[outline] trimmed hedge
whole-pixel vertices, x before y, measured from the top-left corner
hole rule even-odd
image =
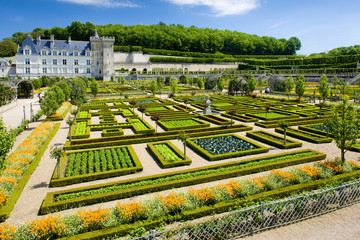
[[[82,175],[67,177],[61,178],[59,179],[57,175],[57,166],[55,169],[50,183],[50,187],[58,187],[70,185],[79,183],[92,181],[96,180],[109,178],[126,175],[135,173],[143,170],[143,167],[137,155],[134,150],[131,146],[122,146],[126,147],[134,163],[134,167],[132,168],[120,169],[103,172],[94,173]],[[65,171],[65,164],[67,160],[67,154],[73,153],[77,153],[86,152],[90,150],[81,150],[77,151],[67,152],[61,163],[61,172]],[[101,149],[92,149],[92,151],[99,150]],[[100,148],[103,149],[112,149],[110,148]]]
[[[284,137],[271,133],[264,131],[261,130],[257,131],[247,132],[246,135],[247,136],[251,138],[278,148],[285,149],[300,147],[302,146],[302,143],[286,138],[286,145],[284,145]],[[264,134],[269,136],[270,137],[266,137],[261,134]],[[280,141],[276,141],[273,139],[272,138],[278,139]]]
[[[289,114],[288,112],[280,111],[269,111],[268,114],[269,116],[271,113],[275,113],[279,114],[284,115],[286,116],[272,117],[274,118],[268,118],[269,121],[271,121],[285,119],[291,119],[299,117],[299,115],[293,114]],[[252,118],[257,118],[262,120],[266,120],[266,117],[257,116],[256,114],[250,113],[246,113],[245,115]],[[264,112],[260,112],[258,113],[262,113]]]
[[[137,134],[153,134],[155,131],[155,129],[148,123],[142,119],[141,118],[137,118],[140,122],[144,124],[148,129],[139,129],[137,125],[132,123],[132,118],[127,118],[127,121],[133,124],[132,125],[132,126],[134,130]]]
[[[306,125],[311,124],[322,123],[324,122],[326,118],[321,118],[315,117],[317,118],[305,118],[291,119],[287,119],[286,122],[291,126]],[[266,128],[273,128],[277,127],[278,123],[278,121],[265,121],[263,122],[256,122],[255,125],[258,126]]]
[[[187,143],[190,148],[205,158],[210,161],[213,161],[242,156],[268,152],[269,148],[263,146],[257,143],[241,137],[237,135],[233,134],[228,134],[237,138],[250,143],[251,144],[257,147],[256,149],[247,150],[243,151],[229,153],[223,154],[214,155],[210,153],[193,142],[192,140],[196,139],[195,138],[191,138],[187,140]],[[211,136],[210,138],[211,138],[223,136],[227,136],[225,135],[217,135],[215,136]],[[209,138],[209,137],[201,137],[202,139],[207,138]]]
[[[72,126],[71,129],[71,139],[76,139],[89,138],[90,136],[90,129],[89,125],[91,121],[92,120],[87,120],[87,122],[86,133],[82,135],[75,135],[77,124],[77,123]],[[68,140],[70,136],[68,134]]]
[[[56,123],[56,124],[52,132],[42,146],[36,155],[32,162],[30,166],[21,178],[7,201],[4,206],[1,207],[0,212],[0,222],[4,222],[8,217],[9,219],[10,214],[13,209],[23,190],[28,181],[40,162],[42,157],[48,146],[51,141],[56,134],[60,126],[60,123]]]
[[[320,135],[327,136],[327,132],[325,131],[315,129],[310,127],[311,126],[318,125],[320,124],[309,124],[307,125],[297,127],[299,128],[299,129],[307,132],[314,133]],[[329,131],[329,137],[333,137],[333,136]],[[322,121],[321,124],[323,123]]]
[[[40,215],[72,208],[76,208],[81,206],[110,201],[158,191],[204,183],[230,178],[256,173],[289,166],[311,162],[325,159],[326,155],[322,153],[308,149],[254,158],[250,158],[237,161],[196,168],[192,169],[154,175],[133,179],[101,184],[85,187],[53,192],[48,192],[44,200],[40,210]],[[245,168],[202,176],[170,181],[159,184],[117,191],[99,194],[91,196],[83,197],[56,202],[54,198],[58,195],[77,192],[87,190],[98,189],[110,186],[128,184],[147,180],[151,180],[182,174],[214,169],[259,161],[267,159],[290,155],[309,151],[317,153],[315,155],[269,163]]]
[[[297,129],[292,128],[288,128],[286,134],[287,132],[287,135],[300,139],[310,142],[319,144],[322,143],[328,143],[332,142],[333,139],[332,138],[305,131]],[[279,133],[284,133],[284,130],[281,128],[276,128],[275,131]]]
[[[192,118],[190,119],[200,124],[196,125],[181,126],[177,127],[171,127],[167,125],[166,125],[165,121],[161,120],[159,120],[157,121],[158,125],[162,127],[164,130],[169,131],[181,130],[192,129],[196,129],[201,128],[210,127],[210,124],[194,118]],[[189,119],[176,119],[177,121],[184,120],[191,120]],[[165,120],[168,121],[174,121],[172,120]]]
[[[153,155],[161,167],[162,168],[169,168],[181,166],[189,165],[193,162],[192,161],[187,155],[186,160],[184,160],[184,153],[179,150],[176,146],[169,141],[165,142],[149,143],[148,142],[147,146],[150,151]],[[181,161],[169,162],[164,159],[164,158],[154,146],[154,145],[158,144],[166,144],[176,155],[182,159]]]
[[[296,193],[315,190],[322,186],[326,185],[333,182],[343,182],[355,179],[360,176],[360,170],[351,173],[341,174],[326,179],[322,179],[300,184],[298,184],[282,188],[268,191],[232,200],[228,202],[221,202],[209,206],[205,206],[192,210],[182,211],[181,213],[174,216],[167,216],[154,220],[148,220],[131,224],[123,225],[108,229],[103,229],[84,233],[74,236],[66,238],[62,238],[62,240],[69,239],[75,240],[80,239],[100,239],[123,236],[127,234],[132,230],[139,227],[143,227],[148,230],[161,226],[164,222],[167,223],[192,220],[211,215],[227,212],[237,208],[244,207],[250,202],[258,202],[270,199],[275,199],[284,198]]]
[[[124,133],[122,129],[123,128],[114,128],[110,129],[103,129],[102,131],[102,135],[105,137],[119,136],[124,135]]]
[[[200,118],[209,122],[219,125],[230,125],[231,123],[231,121],[214,115],[199,115],[199,119]]]
[[[178,131],[171,131],[169,132],[164,132],[151,135],[144,135],[140,134],[119,136],[115,138],[114,137],[90,139],[88,140],[74,140],[70,143],[68,140],[64,146],[64,150],[72,150],[103,147],[114,146],[143,143],[160,141],[178,139]],[[236,132],[252,130],[252,127],[240,124],[238,125],[233,125],[232,127],[222,126],[203,129],[185,130],[188,136],[193,137],[205,136]]]
[[[236,120],[238,120],[244,122],[257,122],[258,120],[257,118],[253,118],[236,114],[232,116],[230,114],[226,113],[221,113],[221,115],[231,119],[232,118]]]

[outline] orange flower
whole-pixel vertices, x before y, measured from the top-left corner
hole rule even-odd
[[[303,167],[297,168],[297,169],[302,171],[306,174],[312,177],[313,178],[317,178],[321,172],[321,169],[318,168],[314,166],[306,165]]]
[[[326,161],[320,162],[315,163],[315,165],[325,168],[329,169],[334,172],[337,173],[341,173],[344,169],[345,167],[340,163],[336,161],[324,160]]]
[[[175,214],[181,212],[181,210],[184,206],[186,202],[186,198],[184,195],[176,193],[177,192],[172,191],[169,195],[165,196],[157,195],[161,200],[162,204],[165,209],[167,213],[171,214]]]
[[[16,179],[12,177],[7,177],[1,176],[0,179],[0,183],[6,183],[4,182],[12,183],[14,185],[18,184],[17,183]]]
[[[0,206],[4,205],[7,199],[7,196],[6,191],[5,191],[2,189],[0,189]],[[1,230],[0,233],[1,235]]]
[[[129,223],[134,222],[138,220],[144,219],[145,215],[147,211],[147,208],[143,207],[139,202],[134,202],[130,203],[125,203],[127,204],[118,203],[115,208],[117,212],[118,217],[122,219],[125,223]]]
[[[100,228],[99,222],[105,222],[103,221],[107,220],[110,214],[110,211],[107,209],[102,210],[100,207],[98,210],[94,211],[91,210],[89,211],[84,210],[80,211],[77,212],[76,215],[80,220],[85,228],[97,229]]]
[[[60,222],[59,216],[50,216],[38,220],[34,220],[29,223],[28,224],[29,232],[38,239],[52,239],[55,237],[61,236],[65,229],[65,225],[61,220]]]
[[[264,189],[265,187],[264,183],[265,181],[264,177],[259,177],[251,179],[251,183],[252,181],[255,185],[256,186],[260,188],[260,189]]]
[[[240,183],[237,181],[233,179],[231,181],[225,184],[221,184],[216,187],[220,188],[224,188],[228,194],[229,194],[231,198],[237,198],[241,196],[242,187]]]
[[[216,197],[214,193],[210,188],[206,187],[205,188],[197,189],[197,190],[191,187],[190,187],[188,192],[195,198],[195,200],[202,202],[207,205],[214,204],[216,200]]]
[[[0,225],[0,240],[8,240],[13,239],[13,234],[15,233],[16,229],[16,228],[6,223],[4,223]]]

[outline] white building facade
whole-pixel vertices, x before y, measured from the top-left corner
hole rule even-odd
[[[99,80],[103,80],[108,81],[114,74],[114,46],[115,38],[107,37],[99,37],[96,30],[94,36],[90,37],[90,41],[72,41],[70,36],[67,41],[61,40],[54,40],[53,34],[50,40],[42,40],[39,35],[34,41],[29,34],[16,54],[16,74],[21,77],[30,79],[34,78],[38,78],[42,76],[62,76],[69,78],[83,76],[89,78],[94,77]]]

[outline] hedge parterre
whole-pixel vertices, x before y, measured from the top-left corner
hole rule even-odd
[[[234,206],[238,205],[242,206],[245,202],[250,200],[257,201],[263,197],[273,197],[290,194],[298,189],[313,189],[324,183],[338,179],[340,180],[345,179],[351,175],[358,175],[359,165],[351,161],[344,164],[337,162],[325,161],[302,167],[293,168],[287,171],[274,170],[268,175],[240,181],[232,180],[224,184],[220,184],[212,187],[205,187],[198,189],[190,188],[186,193],[176,193],[174,191],[167,195],[158,195],[154,198],[137,202],[119,203],[112,209],[80,210],[74,214],[63,217],[55,216],[49,216],[42,219],[30,221],[18,228],[13,227],[7,223],[0,226],[0,230],[10,238],[17,239],[22,236],[28,236],[29,239],[49,239],[63,237],[67,237],[82,233],[89,237],[93,236],[89,232],[102,229],[115,228],[122,225],[129,231],[133,228],[125,224],[130,224],[134,225],[140,221],[148,220],[153,221],[157,219],[168,222],[190,219],[207,215],[211,212],[223,212]],[[112,231],[97,231],[94,237],[101,239]],[[117,230],[124,235],[128,233],[123,227]],[[109,235],[107,237],[116,235],[116,231]],[[40,228],[37,226],[45,226],[45,228]],[[77,239],[82,239],[79,235]],[[160,222],[155,223],[157,226]]]
[[[115,182],[87,187],[66,190],[48,193],[41,208],[42,214],[85,205],[129,197],[146,193],[169,189],[176,187],[181,187],[208,182],[249,174],[265,171],[282,167],[324,159],[326,155],[312,150],[301,150],[292,152],[257,158],[250,158],[232,162],[219,164],[187,170],[183,170],[174,172],[155,175],[134,179]]]

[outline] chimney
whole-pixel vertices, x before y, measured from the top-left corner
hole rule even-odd
[[[36,44],[39,45],[40,45],[41,40],[41,36],[39,35],[37,35]]]
[[[71,36],[68,36],[68,44],[71,44]]]
[[[55,35],[51,34],[50,39],[50,48],[53,48],[54,46],[54,36]]]

